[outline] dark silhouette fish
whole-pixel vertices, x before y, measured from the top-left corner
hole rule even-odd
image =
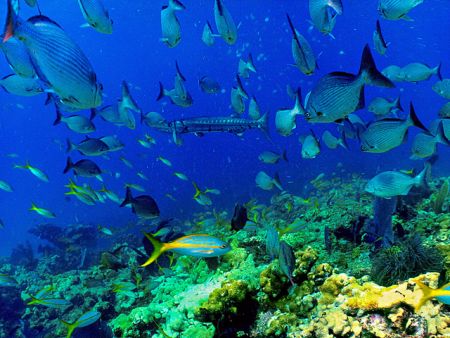
[[[233,216],[231,220],[231,228],[236,231],[242,229],[245,225],[248,219],[247,214],[247,209],[243,206],[237,203],[235,206]]]
[[[123,207],[127,205],[131,204],[133,213],[134,213],[141,218],[148,219],[154,218],[160,216],[160,211],[156,202],[151,196],[146,195],[142,195],[135,197],[132,196],[131,190],[128,186],[126,189],[126,196],[124,200],[119,207]]]

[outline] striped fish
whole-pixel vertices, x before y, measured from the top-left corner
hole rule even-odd
[[[89,25],[99,32],[106,34],[112,34],[113,28],[113,23],[109,15],[108,11],[101,0],[78,0],[79,5],[83,15]]]
[[[37,76],[29,54],[24,44],[20,41],[14,38],[12,38],[4,43],[0,42],[0,48],[4,53],[8,63],[12,70],[19,76],[31,78]]]
[[[321,78],[315,87],[306,98],[305,116],[310,123],[328,123],[342,120],[349,114],[365,106],[364,93],[364,86],[367,84],[385,87],[394,87],[393,83],[379,72],[377,69],[368,45],[366,45],[363,51],[359,73],[357,75],[341,72],[336,72],[330,73]]]
[[[293,35],[292,42],[292,52],[295,63],[299,70],[306,75],[312,75],[316,68],[316,60],[312,49],[308,41],[304,37],[304,36],[297,32],[288,14],[287,15],[287,19]]]
[[[80,48],[64,31],[57,23],[44,16],[36,16],[24,21],[18,17],[18,4],[16,0],[9,0],[7,20],[5,27],[4,42],[8,41],[11,37],[15,37],[23,42],[29,53],[39,77],[59,98],[64,105],[82,110],[99,106],[102,101],[102,85],[97,82],[96,74],[86,56]]]
[[[343,14],[343,6],[341,0],[309,0],[309,11],[311,19],[314,25],[321,33],[332,36],[331,33],[335,25],[337,16]]]
[[[410,107],[410,113],[407,119],[403,120],[395,118],[389,118],[378,120],[368,125],[366,129],[360,134],[361,150],[365,152],[378,153],[386,152],[402,144],[406,140],[408,127],[415,126],[423,130],[429,134],[429,133],[425,126],[421,123],[416,114],[413,106],[411,102]]]
[[[380,15],[386,19],[391,20],[397,20],[401,19],[409,21],[413,20],[406,14],[415,7],[421,4],[424,0],[379,0],[378,7],[378,11]]]

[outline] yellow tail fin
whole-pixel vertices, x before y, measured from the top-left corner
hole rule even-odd
[[[153,246],[154,249],[152,254],[151,255],[145,263],[140,266],[144,267],[147,266],[153,263],[163,252],[167,250],[165,247],[164,243],[162,243],[155,238],[152,234],[148,233],[144,233],[145,237],[150,241]]]
[[[435,296],[435,291],[437,290],[432,289],[426,285],[419,281],[415,281],[416,285],[420,288],[423,294],[423,295],[419,302],[414,306],[415,312],[416,312],[429,300]]]
[[[70,338],[71,337],[73,332],[78,325],[77,322],[73,323],[70,323],[63,320],[59,320],[67,327],[68,331],[66,338]]]

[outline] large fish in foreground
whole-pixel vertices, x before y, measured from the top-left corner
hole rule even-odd
[[[3,43],[14,37],[23,42],[32,60],[39,77],[59,98],[66,105],[80,110],[98,107],[102,101],[102,85],[97,82],[96,74],[87,58],[81,49],[65,32],[59,25],[47,17],[41,15],[32,17],[25,21],[18,16],[19,7],[17,0],[8,0],[8,11]]]
[[[337,15],[341,15],[343,12],[343,6],[341,0],[309,0],[309,11],[311,19],[314,25],[321,33],[330,35],[335,25]]]
[[[357,75],[343,72],[333,72],[326,75],[320,79],[314,88],[308,95],[305,101],[304,114],[307,120],[312,123],[328,123],[337,121],[341,121],[348,115],[359,109],[362,109],[365,105],[364,89],[365,85],[372,85],[391,88],[396,86],[392,82],[378,71],[375,64],[368,45],[366,45],[363,50],[360,67],[359,71]]]

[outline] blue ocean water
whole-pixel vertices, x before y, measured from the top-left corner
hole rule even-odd
[[[105,89],[105,104],[114,103],[120,95],[121,80],[129,81],[134,98],[145,112],[156,111],[168,119],[202,116],[231,115],[230,89],[234,83],[239,59],[252,52],[258,72],[243,82],[247,91],[256,96],[262,111],[270,114],[271,142],[259,131],[249,131],[242,138],[229,134],[215,134],[202,137],[184,136],[184,146],[175,146],[170,134],[161,134],[139,124],[135,130],[116,127],[98,118],[94,121],[98,130],[91,136],[117,135],[127,145],[121,152],[110,154],[111,159],[98,158],[94,159],[107,174],[102,175],[107,187],[124,197],[124,183],[140,183],[158,203],[162,216],[188,219],[196,212],[206,210],[192,199],[194,189],[190,182],[181,181],[173,175],[173,171],[183,172],[201,187],[218,188],[222,194],[214,197],[211,209],[232,211],[234,204],[254,198],[267,202],[274,193],[257,189],[254,181],[257,171],[264,170],[271,174],[278,172],[283,186],[287,191],[307,197],[307,183],[319,174],[341,174],[336,167],[340,161],[347,172],[359,173],[369,178],[380,170],[422,168],[422,161],[409,160],[411,139],[417,130],[411,130],[409,142],[387,153],[375,155],[360,152],[358,143],[352,142],[350,151],[322,149],[321,154],[314,160],[301,159],[298,137],[312,129],[320,136],[325,129],[336,130],[332,125],[310,125],[300,116],[294,134],[287,138],[277,135],[273,124],[276,109],[294,106],[285,89],[287,84],[301,87],[306,94],[322,75],[332,71],[357,72],[363,47],[368,42],[373,48],[372,35],[378,15],[376,2],[344,1],[344,15],[339,17],[331,38],[309,28],[308,1],[227,1],[226,5],[239,27],[237,43],[231,47],[218,38],[214,46],[208,48],[200,39],[205,20],[214,21],[212,1],[184,1],[188,10],[177,13],[182,29],[182,41],[176,48],[169,49],[161,42],[160,11],[163,1],[105,1],[114,22],[114,33],[110,36],[101,34],[89,28],[79,28],[84,22],[76,0],[46,1],[39,2],[43,13],[59,23],[86,53]],[[0,217],[5,224],[1,237],[0,255],[7,255],[14,246],[28,238],[27,229],[48,220],[28,211],[32,202],[57,214],[57,218],[49,221],[62,226],[79,222],[120,228],[137,219],[129,210],[111,202],[89,206],[64,195],[69,176],[62,173],[66,160],[65,147],[66,137],[77,143],[84,138],[63,126],[51,126],[56,115],[53,106],[44,106],[45,95],[29,98],[17,97],[0,90],[0,179],[13,185],[14,193],[0,192]],[[385,57],[373,52],[379,70],[393,63],[402,66],[412,62],[421,62],[434,66],[442,62],[443,77],[449,77],[450,46],[448,42],[450,1],[428,0],[410,13],[414,21],[381,21],[385,39],[391,43]],[[428,124],[437,117],[437,111],[446,101],[430,89],[437,77],[417,84],[397,83],[395,90],[366,86],[366,103],[376,96],[395,97],[400,94],[404,108],[411,99],[422,122]],[[309,40],[318,58],[319,70],[309,78],[292,66],[291,35],[286,22],[286,12],[291,16],[297,29]],[[159,80],[171,88],[177,60],[187,80],[187,87],[195,101],[190,108],[180,108],[165,101],[156,102]],[[259,163],[258,156],[264,149],[282,152],[286,148],[290,162],[271,166]],[[200,91],[196,82],[203,74],[217,79],[225,90],[225,94],[207,95]],[[41,182],[26,171],[13,169],[13,164],[23,164],[27,161],[46,172],[50,179],[49,183]],[[448,174],[450,169],[450,149],[439,146],[440,159],[433,170],[434,175]],[[142,148],[136,141],[148,132],[158,140],[151,149]],[[5,60],[0,65],[1,76],[12,73]],[[170,159],[173,164],[171,169],[155,159],[160,156]],[[133,169],[128,168],[118,159],[123,155],[135,165]],[[37,11],[23,7],[22,17],[34,16]],[[98,188],[102,185],[93,179],[79,179]],[[142,182],[135,174],[142,171],[151,180]],[[359,113],[367,122],[372,116],[364,110]],[[0,18],[6,16],[6,4],[0,8]],[[176,202],[166,198],[167,192],[176,197]],[[73,152],[72,158],[77,160],[84,157]],[[7,158],[8,153],[18,154],[18,158]]]

